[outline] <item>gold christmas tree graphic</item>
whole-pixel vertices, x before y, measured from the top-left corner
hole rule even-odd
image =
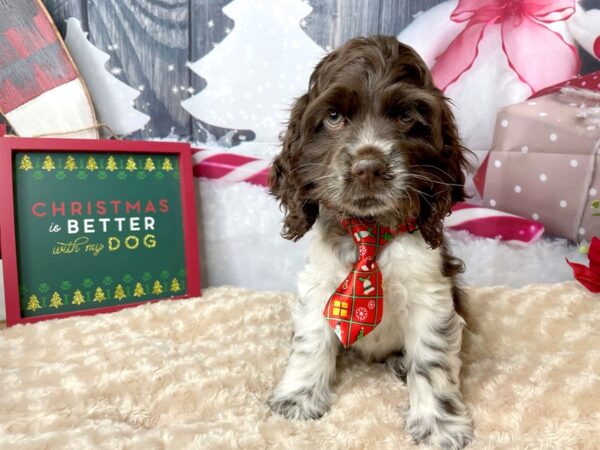
[[[174,277],[171,283],[170,290],[172,292],[179,292],[181,289],[180,285],[177,279],[175,278]]]
[[[63,305],[63,303],[59,293],[55,291],[52,296],[50,300],[50,307],[57,308],[58,308]]]
[[[137,170],[137,166],[135,160],[132,158],[134,157],[129,157],[127,160],[125,169],[131,172]]]
[[[65,163],[65,169],[69,171],[73,171],[73,170],[77,169],[77,165],[74,157],[70,155],[69,155]]]
[[[113,156],[109,156],[107,163],[106,169],[111,172],[117,170],[118,168],[115,160]]]
[[[136,297],[140,297],[146,294],[141,283],[139,282],[137,282],[135,286],[133,296]]]
[[[163,291],[163,287],[160,281],[156,280],[153,285],[152,292],[154,294],[161,294]]]
[[[85,300],[81,290],[76,290],[74,293],[73,297],[72,304],[77,305],[79,305],[85,303]]]
[[[104,292],[102,288],[98,286],[95,291],[93,301],[96,302],[101,302],[107,299]]]
[[[173,170],[173,167],[169,158],[165,158],[162,165],[162,169],[166,171],[170,171]]]
[[[115,289],[113,297],[120,301],[121,300],[125,298],[126,296],[123,286],[120,284],[118,284]]]
[[[145,161],[144,170],[149,171],[154,171],[156,168],[152,158],[148,157],[147,157]]]
[[[33,169],[33,166],[31,160],[28,155],[24,155],[21,160],[19,165],[19,169],[23,170],[28,171]]]
[[[27,306],[27,310],[30,311],[35,311],[42,308],[41,307],[41,306],[38,299],[36,295],[35,294],[30,296]]]
[[[94,157],[93,156],[89,156],[86,165],[86,169],[92,171],[97,170],[98,168],[98,166]]]
[[[55,166],[51,156],[49,155],[47,155],[44,159],[42,167],[42,169],[47,171],[51,171],[55,169]]]

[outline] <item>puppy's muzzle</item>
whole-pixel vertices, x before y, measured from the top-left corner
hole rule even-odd
[[[351,167],[351,175],[354,180],[363,186],[368,188],[373,187],[388,176],[388,167],[381,152],[370,147],[358,150]]]

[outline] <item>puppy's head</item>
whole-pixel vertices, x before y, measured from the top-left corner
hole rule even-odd
[[[282,151],[275,160],[270,173],[271,189],[286,211],[283,233],[284,238],[297,240],[309,230],[317,218],[320,204],[342,216],[375,218],[383,223],[394,223],[411,217],[416,218],[423,237],[433,247],[439,246],[442,239],[442,221],[453,203],[465,199],[463,170],[467,164],[451,111],[444,96],[433,84],[430,72],[419,56],[409,47],[398,42],[394,37],[354,38],[324,58],[311,75],[308,92],[296,100],[283,141]]]

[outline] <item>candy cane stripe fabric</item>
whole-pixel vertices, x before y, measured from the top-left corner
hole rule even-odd
[[[378,252],[400,232],[413,232],[416,228],[413,223],[402,225],[394,229],[387,227],[380,226],[374,222],[357,219],[342,219],[341,223],[347,232],[353,239],[358,249],[358,259],[352,270],[329,299],[323,313],[325,317],[344,347],[348,347],[369,333],[381,322],[383,315],[383,281],[381,272],[377,264],[376,259]]]

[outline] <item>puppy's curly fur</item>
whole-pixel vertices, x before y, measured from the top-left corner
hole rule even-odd
[[[282,150],[274,162],[269,181],[272,191],[286,209],[283,237],[297,241],[311,228],[318,216],[318,204],[323,203],[333,210],[347,212],[349,199],[338,195],[343,187],[329,176],[335,166],[342,169],[346,162],[348,146],[360,138],[368,122],[376,139],[392,141],[394,155],[388,155],[391,165],[396,160],[404,165],[408,173],[388,183],[386,201],[375,215],[384,211],[400,217],[411,215],[418,217],[422,235],[433,248],[442,243],[442,221],[453,203],[464,200],[464,170],[469,166],[451,112],[443,93],[434,86],[429,70],[419,56],[410,48],[386,37],[355,38],[327,56],[318,64],[311,77],[309,91],[294,102]],[[331,109],[343,114],[348,123],[340,132],[330,133],[322,123]]]
[[[297,241],[314,226],[308,265],[299,280],[300,300],[294,309],[295,335],[287,370],[269,402],[272,409],[289,418],[315,419],[329,409],[339,343],[322,314],[326,301],[349,271],[356,256],[356,248],[339,224],[339,217],[367,217],[392,227],[410,218],[417,219],[418,233],[398,235],[377,257],[385,282],[384,318],[374,331],[353,345],[352,349],[367,358],[387,362],[394,372],[406,378],[410,395],[410,407],[406,416],[407,428],[416,440],[447,448],[463,448],[472,438],[472,426],[459,389],[460,350],[463,321],[457,311],[462,295],[454,280],[463,265],[451,256],[444,241],[443,222],[453,203],[464,200],[464,172],[468,167],[465,149],[461,146],[455,123],[446,98],[434,85],[428,68],[413,50],[392,37],[354,38],[324,58],[316,67],[310,79],[308,91],[298,99],[293,106],[281,153],[275,159],[270,175],[271,190],[286,212],[282,236]]]

